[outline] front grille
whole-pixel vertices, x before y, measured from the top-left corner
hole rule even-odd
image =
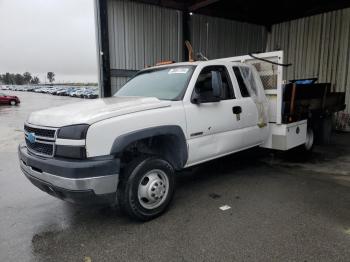
[[[26,144],[28,149],[35,154],[37,154],[47,156],[53,156],[54,150],[54,145],[53,143],[45,144],[47,143],[37,142],[31,143],[26,137]]]
[[[54,129],[47,129],[34,127],[26,125],[24,127],[25,132],[29,133],[33,133],[37,136],[51,138],[55,138],[55,134],[56,130]]]
[[[55,143],[56,133],[57,129],[53,128],[38,127],[25,124],[24,129],[25,135],[25,139],[28,151],[29,151],[34,154],[42,156],[53,157],[55,149]],[[32,134],[30,133],[33,133],[35,137],[35,141],[29,141],[28,136]]]

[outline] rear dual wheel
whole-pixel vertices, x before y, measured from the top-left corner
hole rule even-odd
[[[308,128],[307,131],[306,137],[306,141],[304,145],[302,146],[304,146],[304,150],[308,152],[312,151],[314,144],[314,133],[312,128]]]
[[[309,122],[308,125],[306,140],[304,147],[306,151],[312,151],[314,145],[316,140],[317,145],[318,144],[330,144],[333,125],[333,120],[332,115],[331,115],[317,120],[314,124],[309,126]]]
[[[308,126],[307,130],[305,143],[293,149],[288,151],[290,155],[294,158],[296,157],[297,159],[307,157],[312,153],[314,145],[314,132],[312,128]]]
[[[169,163],[163,159],[155,157],[143,157],[134,161],[128,165],[123,173],[123,177],[118,188],[118,198],[122,210],[133,219],[144,221],[150,220],[162,214],[168,206],[173,196],[175,184],[173,167]]]

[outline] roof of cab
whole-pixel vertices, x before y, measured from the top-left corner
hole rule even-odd
[[[148,70],[160,68],[165,68],[183,66],[196,66],[200,64],[209,64],[222,62],[223,63],[227,63],[227,62],[240,66],[245,65],[244,63],[236,62],[232,62],[228,60],[222,59],[214,59],[212,60],[203,61],[185,62],[179,62],[162,65],[154,66],[142,69],[142,71],[144,70]]]

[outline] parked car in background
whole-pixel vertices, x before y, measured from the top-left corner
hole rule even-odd
[[[30,86],[25,90],[29,92],[34,92],[35,90],[39,88],[40,87],[34,86]]]
[[[16,85],[4,86],[5,85],[1,86],[0,85],[0,90],[18,91],[25,92],[29,92],[42,93],[61,96],[67,96],[83,98],[90,99],[98,98],[99,94],[98,89],[98,87],[92,86],[63,86],[65,85],[58,86],[54,86],[28,85],[24,85],[20,86]]]
[[[81,91],[81,90],[76,89],[74,90],[69,93],[69,96],[74,97],[78,97],[80,95]]]
[[[92,90],[88,90],[84,92],[83,96],[84,98],[93,99],[98,97],[98,92],[96,90],[90,89]]]
[[[62,96],[69,96],[70,92],[76,89],[72,88],[73,87],[62,87],[61,89],[57,90],[55,95]]]
[[[58,87],[56,88],[55,89],[52,93],[54,95],[58,95],[61,91],[65,91],[67,89],[63,87]]]
[[[67,96],[71,89],[69,88],[63,88],[59,90],[56,92],[56,95],[61,96]]]
[[[34,92],[39,93],[43,93],[45,89],[45,87],[40,87],[36,89],[35,88]]]
[[[0,93],[0,104],[15,105],[19,104],[20,102],[19,98],[16,96],[9,96],[3,93]]]

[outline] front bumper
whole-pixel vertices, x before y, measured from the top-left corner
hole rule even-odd
[[[114,203],[116,200],[116,194],[119,178],[119,160],[112,157],[82,160],[69,160],[61,158],[43,158],[30,154],[25,145],[20,145],[18,149],[19,158],[21,170],[32,183],[40,189],[56,197],[70,202],[86,204],[105,203]]]

